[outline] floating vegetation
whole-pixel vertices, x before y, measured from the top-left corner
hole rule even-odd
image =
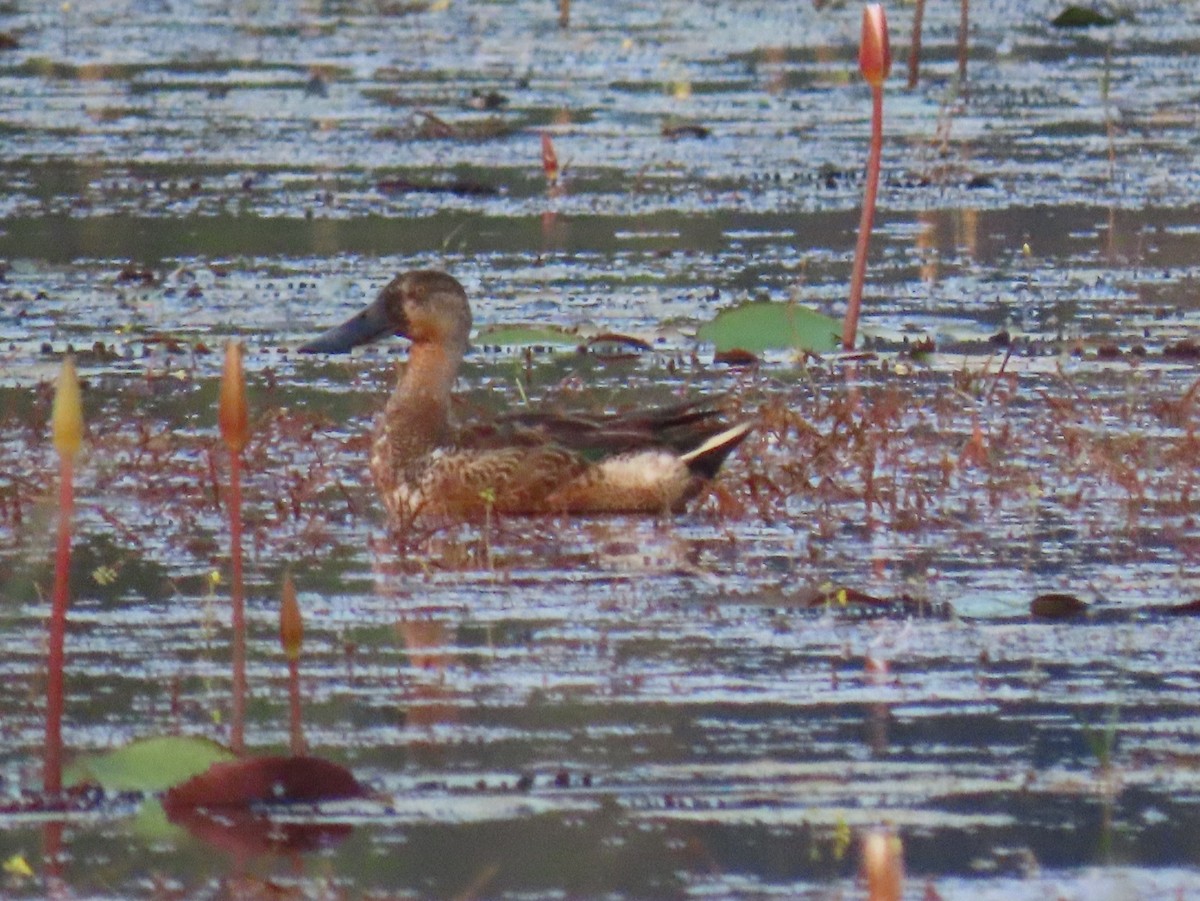
[[[1198,551],[1195,128],[1190,66],[1200,27],[1176,5],[1151,5],[1058,27],[1034,4],[927,4],[912,43],[913,88],[887,112],[860,354],[837,354],[862,194],[868,94],[853,64],[862,8],[839,4],[580,6],[563,29],[545,3],[456,6],[435,3],[196,6],[7,5],[0,217],[0,745],[2,893],[16,897],[133,896],[573,897],[1104,896],[1174,899],[1199,892],[1189,836],[1200,823],[1194,713]],[[705,396],[756,426],[721,478],[681,517],[509,518],[390,531],[366,471],[372,417],[405,361],[400,347],[315,363],[293,349],[405,269],[447,269],[476,295],[476,345],[458,379],[454,418],[543,406],[614,413]],[[69,783],[56,798],[41,791],[59,460],[50,433],[53,387],[65,353],[73,351],[87,427],[75,471],[62,727]],[[248,396],[241,473],[247,702],[244,758],[219,761],[232,737],[231,460],[216,419],[221,346],[241,341]],[[740,314],[747,297],[802,297],[816,319],[807,338],[790,303]],[[233,801],[220,811],[156,797],[199,776],[197,802]],[[739,316],[762,319],[730,340],[720,333]],[[103,774],[126,755],[136,776]]]
[[[756,299],[718,313],[712,321],[701,325],[697,331],[697,339],[714,344],[718,353],[741,351],[753,353],[782,349],[811,351],[817,353],[827,353],[837,348],[842,324],[837,320],[798,304]]]

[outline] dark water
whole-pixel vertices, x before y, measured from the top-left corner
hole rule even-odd
[[[864,328],[890,348],[925,335],[954,350],[916,361],[891,349],[859,367],[774,354],[755,372],[726,371],[690,336],[719,309],[759,293],[842,314],[857,221],[870,99],[854,68],[860,8],[767,3],[575,4],[565,32],[551,3],[133,3],[0,6],[0,28],[18,41],[0,61],[0,625],[0,785],[11,798],[40,784],[54,464],[44,425],[59,352],[105,347],[80,358],[91,441],[81,464],[65,739],[87,752],[166,732],[229,738],[228,554],[214,408],[222,342],[245,340],[255,434],[246,457],[251,747],[280,753],[288,741],[286,668],[276,634],[282,572],[294,574],[307,629],[301,666],[308,745],[370,786],[372,798],[274,818],[324,827],[321,849],[271,854],[167,824],[155,802],[113,798],[57,827],[26,815],[0,817],[1,895],[98,897],[233,896],[520,898],[860,898],[859,839],[880,826],[902,838],[911,898],[1174,898],[1200,893],[1196,625],[1155,609],[1198,597],[1194,360],[1163,351],[1195,331],[1197,244],[1195,83],[1200,15],[1192,5],[1132,4],[1112,29],[1052,30],[1053,4],[1000,2],[973,8],[968,83],[957,84],[957,4],[929,5],[922,86],[902,90],[911,7],[889,9],[897,61],[886,103],[886,148]],[[330,362],[299,358],[289,349],[362,304],[397,270],[443,266],[469,287],[479,327],[526,321],[645,337],[656,349],[635,359],[473,351],[460,386],[469,407],[499,408],[537,399],[600,407],[725,391],[761,419],[715,495],[675,520],[508,521],[445,531],[400,546],[387,533],[365,472],[363,439],[400,348]],[[807,599],[841,585],[915,604],[879,616]],[[1093,606],[1086,620],[1031,622],[1029,601],[1046,591],[1068,591]],[[541,132],[552,133],[565,173],[563,192],[548,197],[539,159]],[[1021,342],[1009,362],[983,342],[1002,329]],[[704,125],[708,138],[663,136],[679,124]],[[508,103],[482,112],[471,98],[495,91]],[[41,854],[58,840],[67,853],[55,868]]]

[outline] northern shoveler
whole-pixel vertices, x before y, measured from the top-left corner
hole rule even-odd
[[[376,424],[370,466],[389,513],[399,523],[428,515],[450,518],[481,516],[488,510],[513,515],[620,513],[657,513],[680,510],[718,470],[726,457],[753,429],[749,422],[723,423],[719,411],[698,403],[595,417],[522,412],[454,429],[450,422],[450,399],[457,371],[467,349],[472,320],[467,295],[459,281],[438,270],[410,271],[394,278],[363,311],[300,348],[304,352],[338,353],[392,334],[411,340],[409,361]]]

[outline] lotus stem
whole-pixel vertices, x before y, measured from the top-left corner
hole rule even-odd
[[[43,787],[47,795],[59,795],[62,789],[62,722],[64,710],[65,631],[69,596],[70,565],[74,502],[73,478],[75,458],[82,446],[83,426],[80,388],[73,358],[68,355],[64,360],[57,384],[51,419],[52,440],[59,457],[59,510],[54,587],[49,632],[46,729]]]
[[[246,638],[242,540],[242,493],[241,482],[242,454],[248,439],[248,414],[245,392],[241,344],[231,341],[226,346],[226,354],[220,388],[219,423],[222,437],[230,454],[230,485],[228,511],[230,521],[232,578],[231,585],[233,644],[232,653],[232,707],[230,744],[233,751],[240,755],[244,750],[246,691]]]
[[[246,644],[245,607],[242,544],[242,516],[241,463],[240,454],[231,457],[229,514],[230,518],[232,575],[231,586],[233,646],[233,677],[232,681],[233,699],[231,734],[231,748],[238,754],[243,753],[246,698]]]
[[[880,171],[882,143],[883,86],[890,70],[891,62],[885,11],[880,4],[871,4],[864,8],[859,58],[860,70],[871,87],[873,104],[870,146],[866,174],[863,205],[854,258],[848,304],[843,326],[842,346],[846,351],[855,347],[870,237],[873,224]]]
[[[911,90],[916,88],[919,84],[923,19],[925,0],[916,0],[913,17],[908,62],[908,80],[907,87]]]
[[[280,641],[288,661],[289,679],[289,702],[290,748],[293,757],[306,755],[306,744],[303,733],[299,678],[299,664],[303,635],[303,625],[293,578],[289,572],[284,579],[280,612]]]
[[[958,35],[958,76],[961,95],[967,97],[969,90],[967,84],[968,50],[969,6],[969,0],[961,0],[960,7],[960,19]]]
[[[67,609],[69,604],[69,584],[73,507],[73,460],[65,457],[60,459],[59,516],[56,557],[55,582],[49,632],[46,736],[44,786],[45,792],[54,796],[62,790],[62,722],[64,711],[65,634]]]

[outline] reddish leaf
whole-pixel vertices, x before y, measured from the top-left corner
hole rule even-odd
[[[878,615],[946,618],[952,614],[952,608],[946,603],[937,603],[903,594],[883,598],[848,586],[834,588],[816,587],[804,589],[796,593],[785,606],[827,611],[833,613],[843,613],[853,616],[869,616]]]
[[[265,816],[244,810],[222,811],[217,817],[192,808],[168,809],[168,819],[205,843],[236,856],[255,856],[271,853],[276,854],[311,851],[332,846],[345,839],[351,833],[353,826],[343,823],[278,823]]]
[[[1085,602],[1073,595],[1064,593],[1047,593],[1036,597],[1031,603],[1030,612],[1032,616],[1045,619],[1065,619],[1079,616],[1087,612],[1088,606]]]
[[[152,285],[155,281],[155,275],[153,271],[147,267],[138,266],[132,263],[127,263],[120,271],[115,278],[118,283],[124,283],[137,282],[146,285]]]
[[[653,349],[650,343],[642,339],[631,336],[613,333],[604,333],[589,338],[585,344],[578,349],[583,352],[588,352],[605,359],[622,359],[635,357],[641,353],[648,352]]]
[[[1200,599],[1199,599],[1175,605],[1170,605],[1160,608],[1162,612],[1171,615],[1200,615]]]
[[[681,124],[663,124],[661,131],[662,136],[673,140],[681,138],[707,139],[711,134],[711,130],[703,125],[691,123]]]
[[[193,808],[244,808],[259,802],[286,803],[319,801],[363,796],[364,791],[352,774],[343,767],[316,757],[263,756],[246,758],[215,764],[203,773],[169,790],[164,796],[163,804],[168,814]]]
[[[1200,359],[1200,344],[1190,339],[1185,338],[1177,342],[1166,345],[1162,351],[1163,356],[1168,359],[1183,361],[1195,361]]]
[[[806,599],[805,603],[809,608],[858,606],[869,607],[887,607],[891,601],[871,595],[853,588],[846,587],[826,591],[818,590]]]
[[[632,336],[610,332],[606,332],[594,336],[588,339],[587,343],[590,347],[599,344],[612,344],[625,346],[636,350],[645,351],[652,351],[652,345],[643,339]]]
[[[760,362],[759,357],[750,351],[738,348],[714,352],[713,364],[722,364],[733,367],[748,367],[757,366]]]

